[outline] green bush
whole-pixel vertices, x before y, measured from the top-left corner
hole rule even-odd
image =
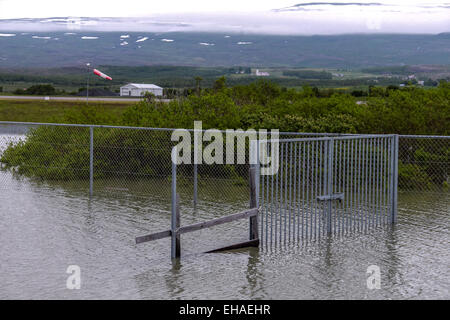
[[[25,139],[16,144],[10,144],[2,155],[0,159],[6,169],[13,168],[20,174],[31,177],[37,177],[50,180],[65,180],[77,178],[81,179],[85,179],[89,178],[89,130],[69,127],[39,127],[30,130]]]
[[[89,179],[89,128],[83,127],[56,127],[48,126],[31,130],[27,135],[25,140],[15,144],[10,144],[2,155],[0,159],[6,169],[14,168],[20,174],[31,177],[37,177],[49,180]],[[143,130],[120,130],[104,128],[94,129],[94,168],[95,178],[146,175],[154,176],[169,173],[171,168],[170,153],[172,142],[166,132],[158,132]]]
[[[423,170],[420,166],[412,164],[404,164],[401,162],[399,162],[398,171],[398,184],[402,189],[409,190],[419,189],[420,190],[430,190],[433,186],[432,180],[429,177]]]

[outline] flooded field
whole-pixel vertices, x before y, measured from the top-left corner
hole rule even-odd
[[[182,235],[182,259],[174,264],[170,259],[170,239],[166,239],[135,245],[134,237],[170,229],[170,183],[166,178],[126,181],[108,179],[95,181],[94,196],[90,199],[88,181],[52,182],[34,181],[1,169],[0,181],[0,299],[242,299],[449,299],[450,196],[449,192],[413,193],[400,192],[398,221],[396,225],[373,229],[369,232],[338,236],[283,246],[243,249],[222,253],[204,254],[205,251],[248,238],[248,220],[243,220],[188,234]],[[248,207],[248,187],[206,178],[199,185],[199,205],[193,209],[191,184],[180,179],[181,213],[181,226],[233,213]],[[81,268],[81,290],[70,290],[66,288],[67,267],[75,264]],[[380,266],[381,273],[381,289],[369,290],[367,286],[367,268],[372,265]]]
[[[87,299],[109,298],[116,299],[320,299],[398,299],[431,298],[448,299],[450,283],[448,277],[450,236],[449,231],[449,194],[423,194],[399,193],[399,223],[393,227],[377,228],[365,234],[359,233],[277,248],[244,249],[226,253],[201,254],[206,250],[246,238],[248,231],[247,221],[219,226],[209,230],[183,235],[181,263],[173,264],[170,260],[170,239],[165,239],[138,245],[134,244],[134,236],[168,229],[170,224],[170,195],[136,196],[139,182],[115,193],[100,192],[90,200],[82,183],[54,185],[15,178],[8,172],[1,171],[0,176],[0,240],[3,244],[0,248],[1,265],[0,282],[0,298]],[[241,198],[231,197],[237,193],[224,186],[219,198],[217,191],[205,186],[200,189],[200,202],[196,210],[192,209],[190,189],[182,194],[182,224],[205,220],[234,212],[247,206],[246,188],[242,186]],[[66,285],[68,265],[80,265],[82,282],[80,290],[67,290]],[[380,266],[382,285],[380,290],[367,290],[367,267],[374,264]],[[168,181],[152,181],[162,190]]]

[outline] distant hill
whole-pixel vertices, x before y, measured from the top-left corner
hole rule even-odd
[[[0,31],[0,68],[42,68],[72,66],[81,66],[87,62],[97,65],[136,66],[165,65],[217,67],[241,66],[256,67],[306,67],[329,68],[364,68],[397,65],[417,65],[421,64],[436,65],[450,64],[450,32],[436,35],[368,35],[364,34],[324,36],[287,36],[236,34],[190,33],[100,32],[52,32],[40,33]]]

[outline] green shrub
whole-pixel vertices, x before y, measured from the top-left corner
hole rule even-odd
[[[402,189],[409,190],[419,189],[420,190],[427,190],[431,189],[433,185],[432,181],[426,173],[420,166],[412,164],[404,164],[401,162],[399,162],[398,173],[399,171],[398,178],[398,184]]]
[[[15,144],[10,144],[2,155],[0,159],[6,169],[11,168],[16,168],[17,172],[26,176],[52,180],[87,179],[89,176],[89,130],[69,127],[40,127],[30,130],[25,139]]]

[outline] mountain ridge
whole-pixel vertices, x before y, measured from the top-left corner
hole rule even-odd
[[[210,66],[286,67],[357,68],[377,66],[427,64],[450,65],[450,33],[441,33],[436,35],[398,34],[366,34],[287,36],[220,33],[183,32],[163,33],[135,32],[89,32],[72,30],[65,32],[7,32],[15,36],[0,36],[0,68],[39,67],[58,67],[79,66],[89,62],[98,65],[120,65],[134,66],[157,65]]]

